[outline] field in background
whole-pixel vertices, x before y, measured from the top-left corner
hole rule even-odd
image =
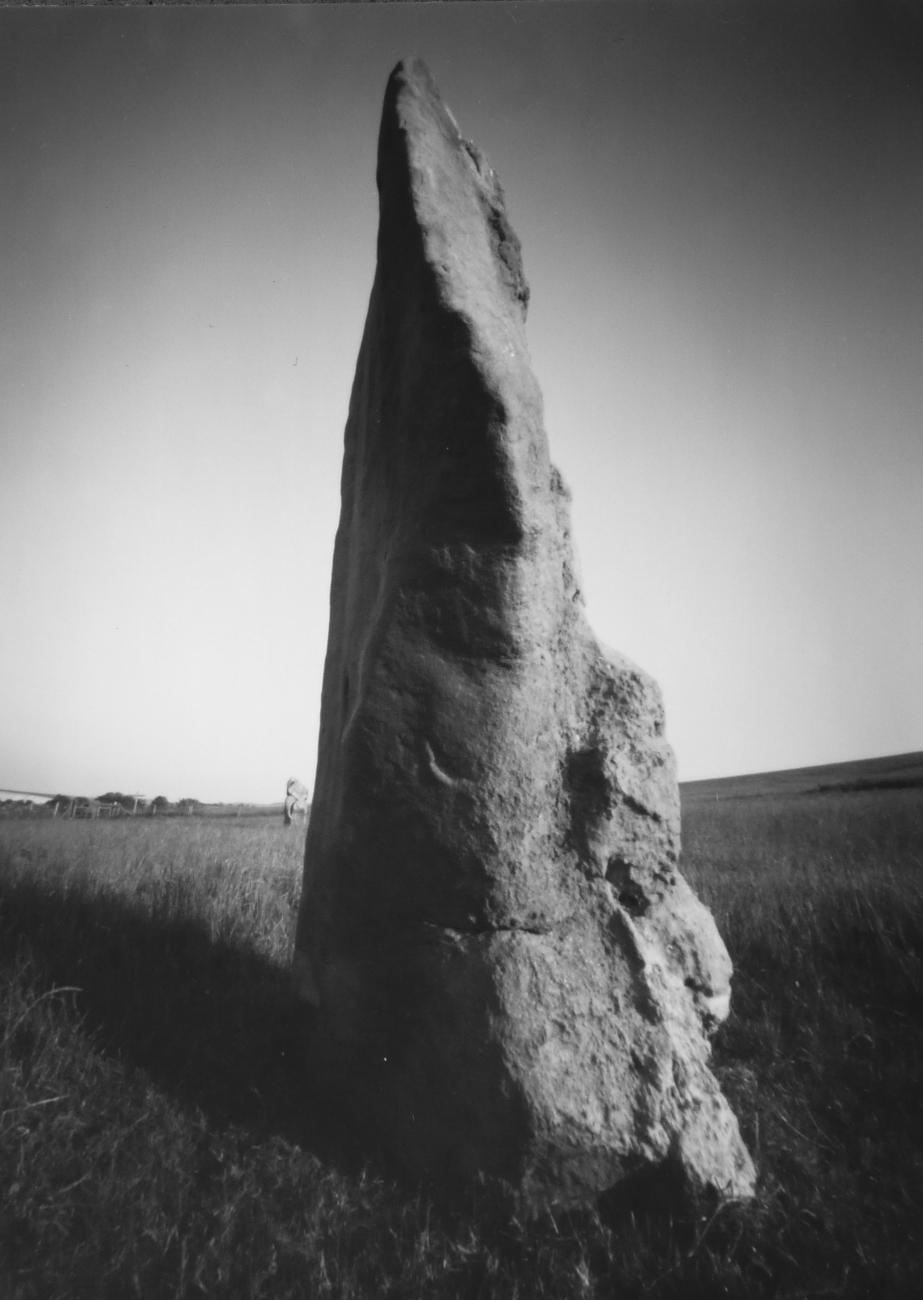
[[[265,817],[110,822],[10,821],[0,824],[0,1293],[5,1299],[208,1297],[532,1297],[899,1296],[923,1294],[923,792],[912,787],[796,794],[763,779],[756,797],[721,798],[684,788],[684,870],[717,916],[737,967],[732,1016],[715,1043],[715,1066],[761,1169],[758,1201],[699,1217],[664,1207],[604,1200],[598,1211],[518,1221],[498,1187],[472,1188],[471,1205],[449,1211],[368,1164],[313,1113],[297,1047],[299,1025],[286,980],[304,832]]]
[[[906,754],[834,764],[683,783],[681,787],[684,810],[705,801],[719,802],[723,800],[745,798],[777,798],[782,796],[813,793],[840,794],[893,789],[923,789],[923,752],[912,752]]]
[[[193,807],[167,803],[162,806],[152,806],[149,802],[133,811],[130,799],[124,804],[101,803],[94,817],[88,800],[74,801],[68,796],[63,796],[40,804],[21,798],[0,800],[0,819],[69,820],[135,820],[184,817],[213,818],[257,818],[276,817],[282,819],[284,803],[263,804],[241,803],[231,804],[225,803],[207,804],[196,801]]]

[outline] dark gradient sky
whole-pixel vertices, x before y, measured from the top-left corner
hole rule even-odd
[[[383,84],[402,53],[423,54],[464,132],[481,146],[502,177],[533,292],[528,331],[553,454],[570,484],[590,617],[600,636],[651,670],[664,687],[670,735],[685,779],[923,749],[923,38],[912,5],[828,3],[348,5],[244,9],[0,10],[0,609],[0,779],[16,788],[272,799],[292,773],[312,781],[343,423],[375,263],[374,155]]]

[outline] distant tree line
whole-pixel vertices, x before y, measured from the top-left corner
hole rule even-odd
[[[30,799],[12,799],[0,800],[0,818],[31,817],[35,818],[106,819],[126,817],[152,817],[205,816],[210,817],[277,816],[282,804],[263,805],[239,803],[227,804],[209,804],[191,797],[185,797],[172,803],[164,794],[151,799],[118,791],[108,791],[97,797],[67,795],[60,793],[44,802],[36,802]],[[310,804],[306,804],[305,815],[309,815]]]
[[[74,796],[60,793],[44,802],[36,802],[30,799],[8,799],[0,801],[0,816],[28,816],[35,815],[57,817],[92,818],[120,816],[189,815],[205,806],[198,799],[184,798],[173,803],[161,794],[152,799],[116,791],[108,791],[98,797]]]

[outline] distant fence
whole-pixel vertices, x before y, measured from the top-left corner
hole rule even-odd
[[[95,819],[128,816],[152,816],[152,807],[142,805],[129,808],[117,802],[105,802],[74,798],[56,798],[40,803],[29,800],[0,800],[0,817],[24,817],[50,819],[58,817],[69,818]]]
[[[283,804],[260,805],[240,803],[232,804],[208,804],[186,801],[175,804],[157,804],[137,798],[130,806],[127,802],[91,800],[82,797],[52,796],[40,804],[30,799],[12,799],[0,800],[0,819],[28,818],[49,820],[54,818],[92,820],[120,818],[169,818],[188,817],[223,818],[282,817]]]

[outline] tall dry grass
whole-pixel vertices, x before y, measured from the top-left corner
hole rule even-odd
[[[659,1206],[603,1201],[598,1211],[519,1222],[499,1187],[472,1188],[470,1205],[446,1211],[370,1164],[312,1108],[286,976],[298,892],[302,835],[261,820],[110,823],[0,822],[0,1294],[6,1300],[140,1296],[524,1297],[914,1295],[923,1289],[920,1201],[923,1190],[923,805],[919,791],[771,798],[692,806],[685,816],[685,870],[715,912],[736,963],[734,1009],[715,1046],[715,1065],[762,1170],[758,1201],[701,1219]]]

